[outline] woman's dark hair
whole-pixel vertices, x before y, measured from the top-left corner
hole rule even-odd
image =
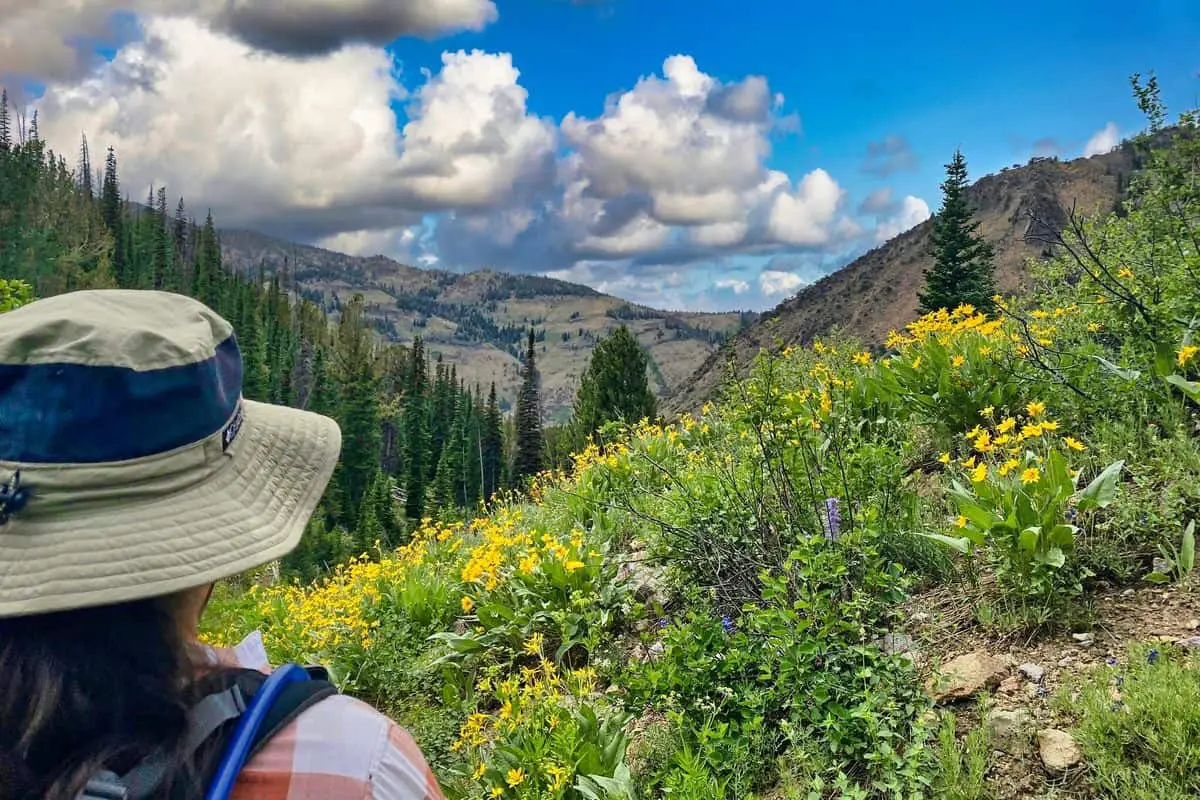
[[[176,597],[163,597],[108,606],[0,620],[0,800],[23,798],[74,798],[93,775],[103,768],[121,774],[161,746],[176,751],[185,733],[194,667],[176,616]]]

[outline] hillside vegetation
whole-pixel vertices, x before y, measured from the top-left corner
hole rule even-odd
[[[694,410],[715,392],[733,360],[742,375],[760,348],[776,349],[809,342],[836,329],[852,332],[870,343],[882,343],[888,332],[916,319],[923,274],[933,263],[931,243],[933,220],[928,220],[872,250],[785,301],[739,333],[726,346],[708,358],[668,401],[668,409],[677,412]],[[966,191],[983,237],[995,248],[996,285],[1005,293],[1025,291],[1030,287],[1029,260],[1046,257],[1051,251],[1043,235],[1063,230],[1072,211],[1087,216],[1103,215],[1117,209],[1125,196],[1130,178],[1142,160],[1137,149],[1126,143],[1111,153],[1068,161],[1041,157],[981,178]]]
[[[968,660],[988,672],[974,684],[898,644],[913,622],[907,602],[934,588],[949,593],[971,636],[1032,638],[1075,632],[1087,642],[1094,599],[1103,586],[1139,586],[1148,577],[1191,593],[1195,518],[1200,512],[1200,287],[1198,145],[1186,136],[1172,149],[1151,154],[1117,215],[1108,199],[1087,216],[1063,218],[1051,259],[1031,269],[1027,293],[999,295],[992,317],[967,307],[938,311],[892,332],[878,351],[864,347],[876,328],[756,357],[747,374],[729,384],[717,402],[667,428],[647,422],[576,454],[571,470],[539,477],[530,492],[470,521],[428,521],[401,548],[369,551],[311,586],[248,579],[221,588],[206,624],[210,639],[227,643],[260,629],[273,658],[328,663],[341,686],[380,706],[414,731],[451,798],[973,798],[1010,796],[1016,784],[994,774],[993,730],[961,731],[943,706],[994,687],[1009,665],[978,653]],[[1123,651],[1055,697],[1056,728],[1038,731],[1040,754],[1019,784],[1024,797],[1184,798],[1200,795],[1195,736],[1200,727],[1200,667],[1188,640]],[[1156,127],[1162,114],[1152,85],[1140,97]],[[892,246],[916,248],[920,230]],[[1197,118],[1187,113],[1180,124],[1190,134]],[[1031,745],[1032,731],[1016,735],[1020,748]]]
[[[333,314],[357,293],[365,297],[365,314],[383,338],[408,345],[420,335],[431,354],[456,365],[458,376],[469,385],[495,383],[503,408],[514,405],[520,382],[520,357],[525,330],[536,327],[540,338],[538,355],[544,376],[541,395],[544,409],[551,421],[566,421],[592,347],[624,323],[650,354],[651,387],[662,397],[674,392],[716,348],[755,316],[739,313],[667,312],[632,304],[581,285],[539,276],[489,272],[456,273],[414,268],[381,256],[361,258],[282,241],[249,231],[224,231],[221,238],[225,263],[248,274],[262,268],[267,275],[288,269],[300,295]]]

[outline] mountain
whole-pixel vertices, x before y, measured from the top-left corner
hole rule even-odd
[[[930,219],[890,240],[801,291],[741,330],[697,369],[668,400],[663,411],[678,413],[695,409],[716,391],[732,363],[740,373],[762,348],[773,349],[807,343],[838,328],[873,343],[882,342],[889,330],[899,329],[917,317],[918,293],[923,285],[924,271],[932,265]],[[995,246],[996,280],[1002,293],[1025,289],[1029,275],[1028,260],[1046,257],[1044,245],[1026,240],[1031,230],[1031,215],[1061,230],[1072,208],[1084,215],[1110,212],[1117,208],[1138,158],[1135,148],[1127,143],[1107,154],[1063,162],[1053,158],[1036,158],[1024,166],[1016,165],[979,179],[966,193],[985,238]]]
[[[382,338],[407,344],[420,334],[432,358],[442,356],[469,385],[495,383],[503,403],[514,404],[520,381],[518,356],[524,333],[531,324],[537,328],[541,344],[538,353],[544,411],[552,422],[568,419],[578,384],[596,341],[623,323],[649,351],[652,386],[661,397],[676,391],[719,346],[755,316],[738,313],[667,312],[634,304],[581,285],[539,276],[482,271],[462,273],[416,268],[382,256],[358,257],[280,240],[253,231],[228,230],[220,232],[224,262],[233,269],[250,272],[261,268],[266,275],[285,270],[294,279],[297,292],[334,313],[357,292],[365,297],[367,312]]]

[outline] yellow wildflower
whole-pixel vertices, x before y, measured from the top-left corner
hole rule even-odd
[[[569,560],[564,563],[564,569],[569,573],[576,571],[585,567],[584,562],[576,560]]]
[[[1010,472],[1018,467],[1020,462],[1015,459],[1009,459],[999,467],[998,471],[1000,476],[1005,476]]]
[[[984,429],[977,425],[972,429],[963,435],[965,439],[972,440],[978,437],[984,433]]]
[[[486,770],[486,765],[484,762],[480,762],[477,766],[473,774],[473,780],[478,780],[485,774]]]
[[[951,456],[949,452],[943,452],[939,457],[939,462],[943,464],[949,464],[951,460]]]
[[[1178,350],[1177,358],[1178,366],[1183,367],[1193,359],[1200,350],[1200,347],[1193,345],[1185,345]]]
[[[513,787],[514,788],[519,785],[524,781],[525,777],[523,770],[519,769],[510,769],[506,776],[506,781],[509,787]]]
[[[1079,441],[1067,435],[1063,440],[1067,447],[1073,450],[1079,451],[1083,451],[1087,448]]]
[[[1039,422],[1040,426],[1043,431],[1052,432],[1058,430],[1060,424],[1055,421],[1047,420],[1040,423]]]
[[[996,447],[1001,447],[1009,443],[1012,437],[1008,434],[1003,434],[994,438],[993,445]]]
[[[975,467],[976,463],[976,458],[973,454],[969,458],[960,462],[962,466],[969,469]]]
[[[972,471],[970,476],[973,483],[981,483],[987,479],[988,471],[988,466],[986,462],[981,462]]]
[[[869,365],[871,361],[871,354],[867,351],[863,351],[853,356],[853,361],[857,364],[864,366]]]
[[[490,798],[497,798],[501,797],[504,793],[504,788],[497,786],[491,789],[490,794]]]
[[[1046,408],[1044,403],[1036,401],[1031,401],[1026,406],[1026,410],[1030,417],[1037,417],[1045,413]]]
[[[989,406],[979,411],[980,415],[990,420],[994,415],[995,410],[993,406]]]
[[[526,654],[533,655],[537,655],[541,652],[544,642],[544,635],[540,632],[534,632],[524,644],[523,649]]]
[[[1016,419],[1009,417],[997,425],[997,432],[1003,434],[1013,430],[1016,425]]]
[[[1117,277],[1124,279],[1130,279],[1134,278],[1134,273],[1130,268],[1126,267],[1122,267],[1117,273]]]
[[[967,517],[961,515],[957,517],[955,523],[956,527],[961,529],[966,527],[968,523]]]
[[[1026,485],[1037,483],[1040,479],[1040,472],[1038,468],[1034,467],[1030,467],[1023,471],[1020,478],[1021,482]]]
[[[952,367],[961,367],[965,362],[965,358],[961,355],[957,355],[953,357],[952,362]]]
[[[461,600],[461,606],[464,613],[470,613],[475,604],[473,599],[470,596],[464,595]]]
[[[1039,423],[1024,425],[1020,433],[1020,439],[1039,438],[1043,432],[1043,425]]]
[[[979,452],[984,453],[991,452],[994,448],[990,433],[985,430],[975,439],[975,447]]]
[[[1101,325],[1095,322],[1091,322],[1086,326],[1088,332],[1094,333],[1100,331]]]
[[[912,365],[913,369],[919,369],[921,364],[921,357],[919,356],[913,361]]]

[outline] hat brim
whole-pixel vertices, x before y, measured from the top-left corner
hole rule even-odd
[[[0,618],[106,605],[169,594],[225,578],[280,558],[296,547],[336,465],[341,447],[341,434],[335,421],[303,410],[243,400],[244,421],[222,467],[202,482],[159,497],[94,505],[84,514],[14,516],[0,532],[0,579]]]

